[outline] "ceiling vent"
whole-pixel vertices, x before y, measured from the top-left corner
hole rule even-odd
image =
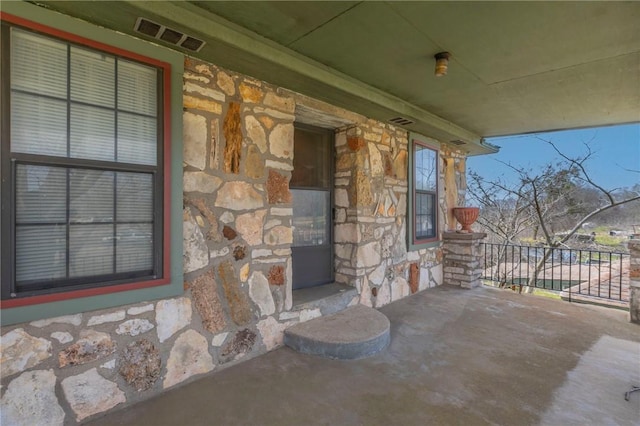
[[[452,140],[448,142],[451,144],[461,146],[459,145],[464,145],[467,143],[461,140]]]
[[[183,48],[197,53],[205,44],[205,42],[196,38],[144,18],[139,17],[137,20],[134,29],[135,31],[148,36]]]
[[[391,119],[388,121],[394,124],[406,126],[407,125],[412,124],[415,122],[414,121],[401,117],[396,117]]]

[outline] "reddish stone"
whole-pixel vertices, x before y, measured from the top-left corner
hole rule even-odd
[[[141,339],[128,345],[119,361],[120,368],[119,372],[128,384],[132,386],[138,391],[143,391],[150,388],[160,375],[161,365],[161,360],[158,349],[149,341],[145,339]]]
[[[366,142],[363,137],[359,136],[352,136],[347,138],[347,142],[349,147],[352,151],[357,151],[366,146]]]
[[[251,322],[253,316],[250,309],[250,304],[247,295],[242,291],[240,283],[234,269],[233,264],[229,261],[225,261],[218,266],[218,272],[221,280],[225,295],[230,311],[230,315],[235,324],[242,326]]]
[[[292,195],[289,189],[289,179],[286,177],[271,169],[269,173],[266,186],[269,204],[274,204],[291,203]]]
[[[233,251],[233,256],[236,261],[244,259],[246,255],[246,247],[244,246],[236,246]]]
[[[393,162],[391,156],[388,152],[384,152],[382,153],[383,157],[383,164],[385,176],[390,177],[394,177],[394,173]]]
[[[223,309],[219,299],[213,270],[209,270],[207,273],[197,278],[187,285],[191,290],[192,300],[202,320],[202,324],[205,329],[212,333],[217,333],[225,328],[226,322]]]
[[[226,143],[224,150],[224,172],[238,174],[240,170],[240,162],[243,137],[241,127],[240,104],[235,102],[230,102],[229,107],[224,119],[223,127],[223,131]]]
[[[373,287],[372,289],[371,287],[371,292],[373,296],[373,297],[377,297],[378,292],[378,288],[377,287]]]
[[[412,263],[410,264],[409,275],[409,284],[411,291],[412,295],[418,291],[419,287],[420,273],[420,269],[418,263]]]
[[[285,281],[285,270],[283,266],[272,266],[269,271],[267,276],[269,284],[279,286],[283,285]]]
[[[223,234],[226,239],[230,241],[236,238],[237,236],[237,232],[233,229],[230,227],[225,225],[223,229]]]

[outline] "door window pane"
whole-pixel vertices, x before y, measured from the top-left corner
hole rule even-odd
[[[296,127],[294,137],[294,153],[292,178],[289,184],[293,187],[329,188],[330,182],[330,171],[331,145],[327,142],[328,135],[323,132],[315,132],[297,128]]]
[[[293,208],[294,246],[310,246],[325,245],[330,243],[329,223],[330,195],[330,191],[304,190],[292,190]]]

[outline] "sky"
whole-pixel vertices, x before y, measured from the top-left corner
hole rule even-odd
[[[554,142],[559,150],[570,157],[586,154],[584,143],[589,143],[593,154],[586,166],[595,182],[610,190],[615,188],[630,187],[640,182],[640,124],[633,124],[574,130],[570,130],[524,135],[489,138],[485,141],[500,147],[500,151],[496,154],[468,157],[467,168],[489,179],[504,176],[507,181],[514,181],[517,175],[499,160],[517,167],[534,169],[549,163],[555,163],[561,159],[551,146],[537,139],[536,136]]]

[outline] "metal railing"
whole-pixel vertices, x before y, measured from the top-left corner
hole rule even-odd
[[[522,288],[526,286],[557,292],[566,300],[587,302],[591,299],[611,301],[619,307],[625,307],[629,299],[629,283],[630,255],[625,253],[561,248],[538,247],[491,243],[484,243],[484,271],[482,279],[498,283],[502,287]]]

